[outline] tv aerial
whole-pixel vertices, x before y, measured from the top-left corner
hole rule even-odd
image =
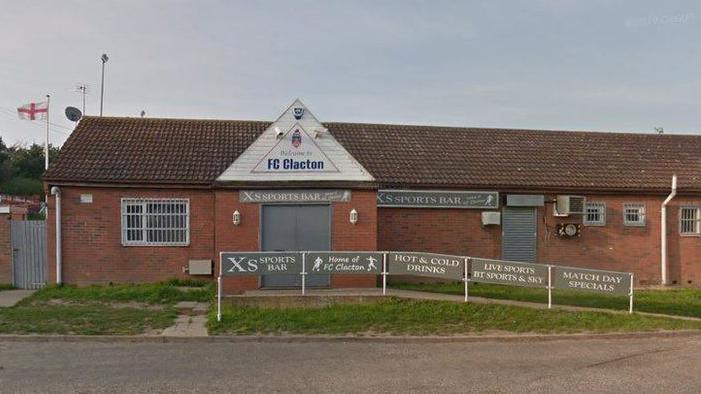
[[[82,115],[82,113],[79,109],[75,107],[70,106],[65,109],[65,114],[66,116],[70,121],[77,122],[81,119]]]
[[[73,92],[78,93],[82,95],[82,112],[85,113],[86,111],[86,96],[90,90],[89,85],[86,84],[81,82],[79,82],[75,84],[75,89],[74,87]]]

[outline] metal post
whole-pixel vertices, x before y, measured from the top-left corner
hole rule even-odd
[[[105,65],[109,58],[108,58],[107,54],[102,54],[101,58],[102,64],[101,86],[100,101],[100,117],[102,117],[103,113],[104,88],[104,83]]]
[[[217,299],[218,297],[217,304],[217,321],[220,322],[221,320],[221,306],[222,286],[222,279],[221,274],[218,278],[217,283],[217,288],[218,286],[217,293],[218,291]]]
[[[220,322],[221,320],[221,307],[222,285],[222,260],[220,257],[219,268],[219,275],[217,281],[217,321]]]
[[[84,85],[81,86],[82,94],[82,106],[83,114],[81,115],[85,116],[86,114],[86,86]]]
[[[548,309],[552,309],[552,266],[548,265],[548,287],[547,285],[548,291]]]
[[[299,274],[301,274],[302,286],[302,295],[305,295],[305,277],[307,273],[306,272],[305,262],[306,258],[306,253],[302,253],[302,272]]]
[[[630,283],[629,304],[629,313],[632,314],[633,312],[633,291],[634,275],[632,272],[630,275]]]
[[[464,262],[464,302],[468,302],[468,295],[469,297],[468,288],[468,268],[469,258],[466,258]]]
[[[46,95],[47,100],[46,123],[45,149],[45,170],[48,170],[49,164],[49,126],[50,104],[50,95]]]
[[[382,281],[383,279],[382,288],[382,292],[383,296],[386,295],[387,274],[387,264],[386,253],[383,253],[383,264]]]

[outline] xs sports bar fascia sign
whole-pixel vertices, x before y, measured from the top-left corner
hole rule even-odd
[[[384,207],[427,208],[451,208],[474,209],[495,209],[499,207],[499,196],[498,192],[479,191],[447,191],[425,190],[398,190],[386,189],[377,191],[377,207]]]

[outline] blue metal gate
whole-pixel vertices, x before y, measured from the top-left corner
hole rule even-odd
[[[37,289],[43,287],[47,281],[47,247],[46,243],[47,235],[46,221],[11,221],[12,267],[13,285],[18,288],[27,289]]]

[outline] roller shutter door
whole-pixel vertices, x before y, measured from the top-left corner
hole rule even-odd
[[[514,261],[535,262],[536,258],[537,215],[536,208],[510,207],[504,207],[503,211],[502,230],[502,259]]]

